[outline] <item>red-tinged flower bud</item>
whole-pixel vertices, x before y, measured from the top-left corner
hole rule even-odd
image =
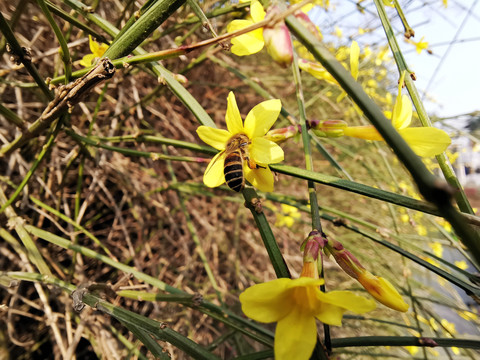
[[[398,311],[402,312],[406,312],[408,310],[409,306],[403,299],[402,297],[389,281],[381,277],[376,276],[365,270],[363,273],[359,274],[358,280],[362,285],[376,300],[380,302],[386,306]]]
[[[310,127],[315,134],[320,137],[339,137],[344,136],[344,131],[348,126],[346,122],[341,120],[324,120],[320,121],[316,120],[310,120],[309,123]]]
[[[316,36],[318,40],[323,40],[323,36],[320,31],[318,27],[314,24],[306,13],[302,11],[296,11],[294,15],[302,24],[305,27],[315,36]]]
[[[323,255],[322,250],[328,241],[324,234],[317,230],[312,230],[304,241],[301,247],[304,253],[303,258],[303,267],[302,272],[300,276],[317,278],[322,268],[323,260]]]
[[[347,274],[353,278],[358,280],[358,275],[364,271],[365,269],[354,255],[343,247],[343,246],[339,241],[330,239],[327,245],[324,250],[327,255],[332,255],[337,263]]]
[[[284,21],[280,21],[272,27],[264,27],[263,34],[265,45],[269,54],[273,60],[283,67],[289,66],[293,60],[293,47],[290,33]],[[266,17],[274,15],[280,14],[280,9],[274,5],[268,9]]]
[[[182,84],[187,84],[188,82],[188,78],[181,74],[174,73],[173,76],[176,80]]]
[[[319,273],[318,269],[317,262],[313,261],[304,261],[301,274],[300,273],[300,277],[308,277],[316,279],[320,278],[319,277]]]
[[[269,140],[278,143],[282,142],[298,134],[301,130],[301,129],[300,125],[292,125],[284,128],[274,129],[269,131],[264,137]]]
[[[390,282],[383,278],[374,275],[364,268],[354,255],[344,248],[342,244],[335,240],[329,240],[324,250],[327,254],[331,254],[335,259],[339,266],[350,276],[360,282],[363,287],[378,301],[391,308],[398,311],[405,312],[408,310],[409,306]]]

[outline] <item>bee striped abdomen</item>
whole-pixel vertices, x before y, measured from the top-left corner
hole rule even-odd
[[[240,151],[235,151],[226,156],[224,164],[224,172],[225,180],[228,186],[233,190],[237,192],[241,191],[244,187],[245,183],[243,172],[243,159],[241,155]]]

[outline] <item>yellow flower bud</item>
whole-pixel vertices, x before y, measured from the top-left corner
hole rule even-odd
[[[367,271],[358,274],[358,280],[367,291],[378,301],[386,306],[398,311],[405,312],[408,310],[409,306],[403,299],[402,297],[389,281],[381,277],[376,276]]]

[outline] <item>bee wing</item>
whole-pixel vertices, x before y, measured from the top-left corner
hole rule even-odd
[[[205,184],[209,187],[217,187],[225,182],[224,171],[223,172],[224,167],[225,151],[223,151],[214,156],[214,157],[210,162],[207,167],[205,171],[203,180]]]

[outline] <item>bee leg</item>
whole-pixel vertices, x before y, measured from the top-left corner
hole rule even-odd
[[[252,169],[257,169],[261,168],[265,169],[266,168],[265,166],[261,166],[257,164],[256,163],[254,160],[249,157],[248,157],[245,159],[247,163],[249,168]]]
[[[246,157],[245,159],[249,168],[252,169],[256,169],[257,167],[257,165],[254,160],[249,157]]]

